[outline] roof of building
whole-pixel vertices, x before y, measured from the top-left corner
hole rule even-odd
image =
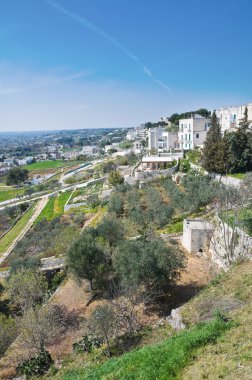
[[[201,219],[186,219],[187,227],[188,225],[190,229],[195,230],[209,230],[213,229],[213,227],[211,223],[205,220]]]

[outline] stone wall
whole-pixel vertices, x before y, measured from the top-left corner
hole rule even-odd
[[[214,225],[214,230],[210,242],[210,252],[212,261],[225,270],[229,268],[231,264],[241,259],[252,259],[252,237],[251,237],[238,227],[232,228],[225,223],[218,217],[216,216],[213,223]]]

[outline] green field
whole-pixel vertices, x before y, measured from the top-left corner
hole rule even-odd
[[[35,223],[37,223],[43,219],[45,219],[49,221],[58,216],[59,216],[64,213],[64,207],[71,193],[72,192],[67,191],[60,194],[56,197],[49,198],[49,199],[46,205],[36,220]]]
[[[72,166],[81,163],[78,161],[74,161],[54,160],[47,160],[49,161],[44,161],[38,162],[28,165],[23,166],[24,169],[26,169],[31,172],[46,170],[51,169],[55,169],[59,168]]]
[[[0,255],[4,253],[12,243],[17,236],[21,233],[23,229],[26,225],[31,217],[34,211],[35,207],[35,205],[34,205],[30,207],[30,208],[23,216],[14,226],[0,241]]]
[[[65,371],[65,374],[59,378],[63,380],[100,380],[104,379],[123,380],[174,380],[180,378],[179,375],[184,368],[192,361],[196,354],[198,348],[202,347],[208,344],[214,344],[218,338],[229,328],[233,325],[226,323],[221,318],[217,318],[212,321],[207,323],[201,324],[186,331],[180,333],[169,339],[165,340],[161,343],[155,345],[147,346],[141,349],[135,350],[118,358],[113,358],[102,364],[83,369]]]
[[[2,202],[10,199],[15,198],[24,194],[24,189],[22,188],[17,189],[4,187],[0,187],[0,202]]]
[[[70,196],[71,192],[72,191],[67,191],[60,194],[59,195],[56,199],[54,205],[54,212],[58,215],[59,215],[64,213],[64,207],[66,203]]]
[[[51,220],[53,218],[54,214],[54,205],[56,198],[49,198],[49,199],[46,205],[36,220],[35,223],[36,224],[40,221],[44,219],[49,220]]]

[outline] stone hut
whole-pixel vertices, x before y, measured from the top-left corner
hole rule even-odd
[[[213,230],[213,227],[211,223],[205,220],[199,219],[185,219],[183,223],[183,230],[182,243],[183,247],[191,253],[204,252],[209,245]]]

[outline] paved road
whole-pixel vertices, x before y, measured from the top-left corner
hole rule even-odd
[[[34,222],[39,215],[40,214],[47,203],[48,199],[48,197],[43,197],[39,202],[36,207],[35,211],[31,217],[27,224],[22,231],[14,240],[11,245],[7,250],[7,251],[2,254],[0,258],[0,265],[6,259],[15,247],[20,240],[22,239],[32,226]]]

